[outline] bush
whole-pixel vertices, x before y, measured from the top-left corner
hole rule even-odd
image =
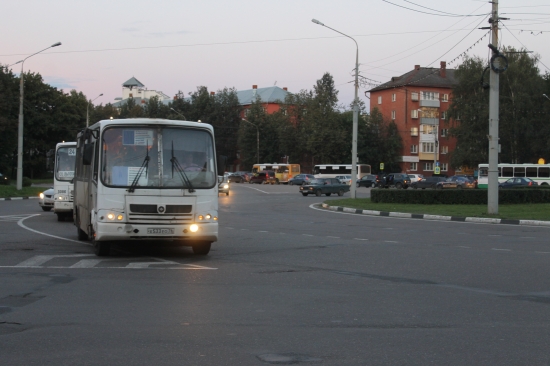
[[[31,179],[27,177],[23,177],[22,182],[22,186],[25,187],[29,187],[33,184],[32,183]]]
[[[371,201],[377,203],[423,204],[467,204],[474,205],[487,204],[487,190],[483,189],[479,189],[461,190],[457,189],[437,190],[401,190],[373,189],[371,192]],[[538,203],[550,203],[550,189],[543,187],[538,188],[529,188],[499,189],[499,204],[515,204]]]

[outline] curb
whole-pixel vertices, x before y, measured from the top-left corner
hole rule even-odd
[[[327,204],[323,203],[322,207],[329,210],[334,211],[366,215],[388,217],[419,219],[434,220],[447,221],[466,222],[492,224],[522,225],[537,226],[545,226],[550,227],[550,221],[524,220],[499,219],[493,218],[462,217],[421,214],[415,214],[395,212],[389,212],[357,209],[335,206],[330,206]]]
[[[14,200],[19,200],[32,199],[36,199],[40,197],[30,196],[32,197],[14,197],[0,198],[0,202],[1,201],[7,200],[5,201]]]

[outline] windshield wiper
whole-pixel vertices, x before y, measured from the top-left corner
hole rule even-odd
[[[146,143],[146,156],[140,168],[128,190],[128,192],[132,193],[134,192],[140,177],[144,170],[146,171],[146,176],[147,178],[148,165],[150,158],[148,154],[148,146]]]
[[[170,161],[172,164],[172,177],[173,179],[174,172],[174,168],[175,166],[178,173],[179,173],[183,183],[187,186],[190,193],[195,192],[195,191],[189,179],[175,156],[174,155],[173,142],[172,140],[172,144],[171,157]]]

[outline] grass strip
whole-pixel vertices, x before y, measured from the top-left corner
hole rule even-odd
[[[396,212],[420,214],[427,214],[448,216],[465,217],[497,218],[504,219],[533,220],[550,221],[550,204],[525,204],[499,205],[498,214],[494,215],[487,214],[487,205],[427,205],[405,204],[383,203],[372,203],[370,198],[352,199],[347,199],[337,199],[327,200],[323,203],[334,206],[346,207],[365,210],[371,210],[389,212]]]
[[[17,190],[15,186],[11,185],[0,185],[0,198],[21,197],[37,197],[42,192],[48,189],[50,187],[23,187],[22,190]]]

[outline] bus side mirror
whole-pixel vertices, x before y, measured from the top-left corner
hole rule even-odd
[[[88,143],[90,144],[85,144],[82,159],[83,165],[91,165],[92,160],[94,151],[94,144],[92,143]]]
[[[224,173],[226,169],[227,156],[222,155],[218,155],[217,158],[217,175],[220,176],[224,176]]]

